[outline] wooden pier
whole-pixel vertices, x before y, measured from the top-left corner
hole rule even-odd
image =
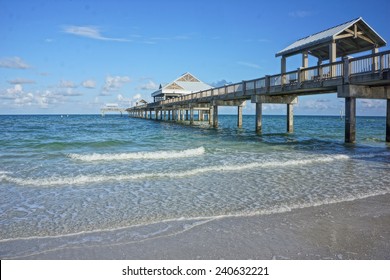
[[[116,104],[106,104],[106,106],[102,108],[101,109],[101,115],[104,116],[106,112],[118,112],[122,115],[121,116],[126,112],[126,110],[125,108],[121,108]]]
[[[242,126],[242,106],[248,101],[256,104],[256,118],[255,129],[260,134],[262,130],[262,103],[286,104],[287,110],[287,132],[293,132],[293,105],[298,103],[298,96],[331,93],[337,93],[338,98],[345,98],[345,143],[354,143],[356,138],[356,98],[375,99],[387,99],[386,130],[386,141],[390,143],[390,51],[378,52],[378,48],[386,45],[385,41],[372,29],[367,25],[361,17],[354,20],[304,38],[297,41],[275,55],[281,57],[281,73],[274,75],[268,75],[257,79],[244,81],[237,83],[201,91],[126,109],[128,116],[171,121],[189,120],[190,124],[194,124],[194,111],[198,111],[198,120],[204,120],[204,115],[208,116],[209,123],[214,127],[218,127],[218,106],[236,106],[238,114],[237,123],[238,128]],[[302,66],[296,70],[286,72],[286,58],[297,54],[302,54]],[[318,59],[317,66],[308,67],[308,55],[312,55]],[[371,50],[371,54],[353,58],[348,55]],[[328,63],[323,64],[327,59]]]

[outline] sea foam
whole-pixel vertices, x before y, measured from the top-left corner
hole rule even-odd
[[[330,162],[350,159],[350,157],[346,155],[337,155],[331,156],[327,156],[305,159],[281,161],[259,162],[255,162],[237,165],[220,165],[197,168],[183,171],[167,172],[153,172],[147,173],[125,174],[101,175],[82,175],[70,177],[31,178],[17,178],[5,175],[0,178],[3,180],[21,185],[44,186],[78,185],[93,183],[140,180],[150,179],[173,178],[181,178],[199,175],[204,173],[217,172],[235,172],[248,169],[277,168],[290,167]]]
[[[198,148],[190,149],[178,151],[166,151],[144,152],[120,153],[110,153],[100,154],[96,153],[90,154],[68,154],[68,157],[77,160],[90,162],[95,161],[104,161],[127,160],[146,160],[155,159],[153,160],[160,159],[171,159],[191,157],[200,156],[205,153],[205,147],[200,147]]]

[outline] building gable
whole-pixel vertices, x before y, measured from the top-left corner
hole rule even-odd
[[[172,83],[165,87],[165,89],[169,89],[176,90],[181,89],[179,90],[184,90],[184,88],[179,85],[175,82]]]
[[[200,81],[189,73],[187,73],[181,77],[176,81],[180,82],[200,82]]]

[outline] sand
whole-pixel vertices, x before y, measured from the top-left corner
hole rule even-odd
[[[200,223],[186,230],[168,234],[158,235],[138,241],[130,240],[123,240],[118,244],[107,244],[69,248],[59,248],[55,250],[22,257],[22,259],[161,259],[179,259],[183,260],[198,259],[206,260],[213,259],[360,259],[390,259],[390,194],[386,194],[352,201],[298,209],[289,212],[266,215],[239,217],[224,217]]]

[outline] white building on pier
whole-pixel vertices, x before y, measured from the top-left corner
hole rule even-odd
[[[164,86],[160,85],[159,89],[150,95],[154,98],[154,102],[165,100],[176,97],[189,94],[196,92],[213,88],[213,87],[201,81],[197,78],[191,74],[187,72],[175,80],[165,85]]]

